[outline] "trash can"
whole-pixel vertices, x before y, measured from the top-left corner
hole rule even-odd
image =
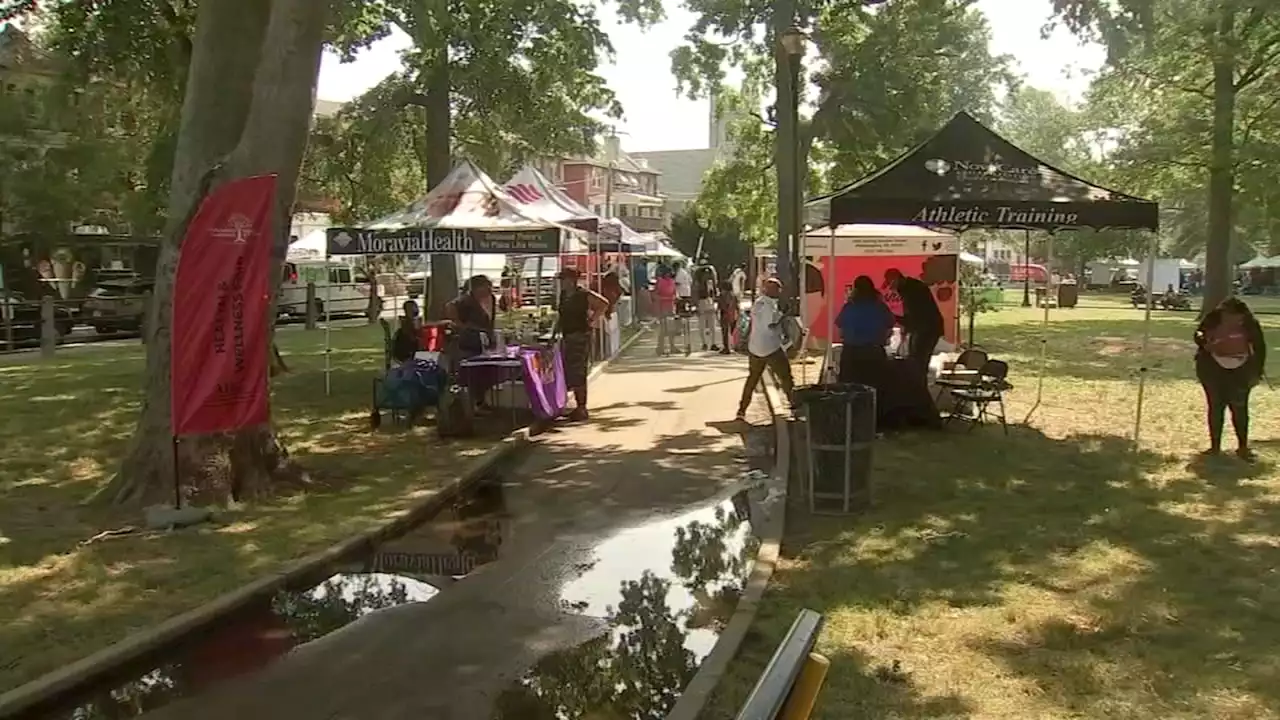
[[[873,443],[876,435],[876,394],[874,389],[865,385],[832,383],[798,388],[794,393],[794,402],[805,425],[803,439],[808,476],[808,493],[811,512],[823,514],[846,514],[868,508],[872,501],[871,484]]]
[[[1058,308],[1074,308],[1078,306],[1079,289],[1076,283],[1072,282],[1070,283],[1064,283],[1058,286]]]

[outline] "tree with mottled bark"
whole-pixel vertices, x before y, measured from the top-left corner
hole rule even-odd
[[[189,220],[206,193],[215,186],[239,178],[275,172],[279,179],[277,206],[273,226],[275,276],[287,248],[287,226],[298,171],[304,152],[323,43],[328,3],[315,0],[202,0],[198,10],[172,178],[168,214],[156,276],[155,297],[147,329],[145,395],[140,418],[128,456],[106,494],[114,502],[143,503],[171,498],[175,465],[170,437],[170,333],[174,274]],[[301,479],[270,425],[220,435],[183,438],[177,464],[191,503],[209,503],[248,498],[273,491],[276,482]]]

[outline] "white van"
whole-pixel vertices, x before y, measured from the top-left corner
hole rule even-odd
[[[341,262],[318,260],[287,261],[283,267],[283,276],[278,299],[279,315],[303,318],[306,314],[307,283],[315,283],[315,291],[317,315],[322,318],[328,310],[330,315],[363,315],[368,309],[370,287],[368,277],[364,271]]]

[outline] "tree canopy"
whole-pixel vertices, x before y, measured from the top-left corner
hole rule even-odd
[[[1007,58],[993,55],[989,48],[990,33],[985,17],[964,0],[896,0],[886,3],[807,7],[802,23],[813,27],[806,66],[820,69],[807,76],[816,95],[798,130],[802,154],[807,160],[806,194],[812,195],[859,178],[921,140],[961,109],[986,119],[995,117],[997,93],[1017,82]],[[719,88],[720,109],[730,118],[731,151],[706,177],[698,203],[707,222],[735,221],[750,240],[762,243],[774,233],[776,181],[768,171],[774,164],[776,127],[759,109],[775,91],[770,74],[770,53],[761,28],[768,21],[767,6],[725,0],[690,5],[701,14],[687,35],[687,44],[673,52],[673,71],[688,94],[703,95],[722,81],[730,66],[745,76],[738,88]]]
[[[1206,306],[1214,304],[1228,293],[1232,260],[1241,259],[1243,244],[1267,250],[1276,225],[1273,178],[1280,158],[1276,151],[1280,109],[1280,6],[1265,0],[1124,0],[1053,0],[1057,18],[1082,37],[1104,43],[1108,50],[1107,66],[1092,87],[1091,102],[1103,124],[1111,129],[1115,148],[1107,158],[1127,185],[1162,202],[1167,209],[1169,244],[1184,254],[1203,249],[1206,261]]]

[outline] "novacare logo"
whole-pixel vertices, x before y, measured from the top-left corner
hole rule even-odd
[[[990,181],[1021,184],[1029,184],[1038,180],[1041,171],[1039,167],[1022,167],[1010,166],[995,162],[949,161],[938,158],[925,160],[924,166],[929,172],[941,177],[951,173],[956,177],[963,180]]]

